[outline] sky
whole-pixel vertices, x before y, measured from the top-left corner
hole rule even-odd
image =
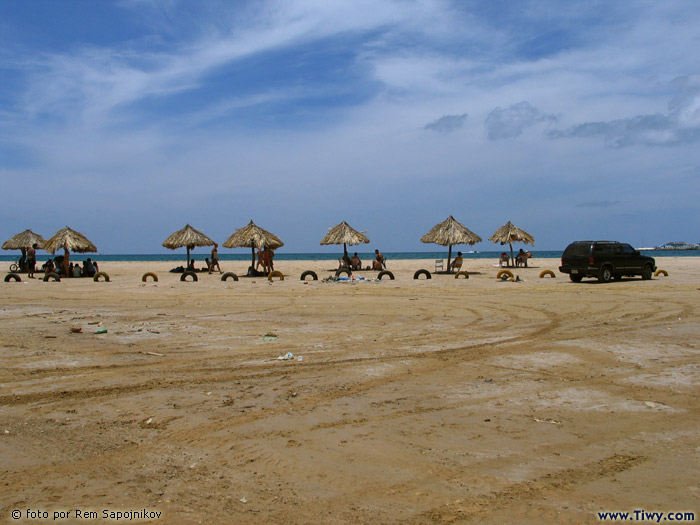
[[[652,247],[670,241],[700,242],[700,3],[695,0],[637,1],[479,0],[221,0],[27,0],[0,3],[0,242],[28,228],[48,238],[66,225],[85,234],[104,253],[165,253],[164,239],[188,223],[220,243],[251,220],[282,238],[287,253],[338,251],[318,244],[329,228],[344,220],[372,240],[359,251],[436,251],[439,247],[420,243],[420,237],[451,215],[485,240],[470,249],[501,250],[487,239],[508,220],[535,236],[535,250],[561,250],[573,240],[605,239]]]

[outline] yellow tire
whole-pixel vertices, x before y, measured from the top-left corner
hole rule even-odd
[[[666,270],[658,269],[654,274],[655,277],[657,277],[662,274],[666,277],[668,276],[668,272]]]
[[[284,280],[284,275],[279,271],[271,271],[268,276],[268,280],[271,281],[273,280],[273,277],[279,277],[280,280]]]
[[[549,270],[544,270],[539,274],[539,278],[543,278],[548,275],[552,278],[554,278],[556,277],[553,271]]]
[[[150,277],[152,278],[154,282],[158,282],[158,275],[153,272],[148,272],[142,275],[142,282],[147,282],[148,277]]]
[[[100,277],[104,277],[105,282],[109,282],[111,280],[110,279],[109,275],[105,272],[100,271],[95,274],[93,278],[94,282],[98,282],[100,279]]]
[[[467,271],[460,271],[455,274],[455,279],[457,279],[461,276],[463,276],[466,278],[464,279],[469,279],[469,275]]]
[[[508,278],[509,278],[513,279],[514,277],[513,273],[510,270],[504,269],[498,272],[496,276],[497,279],[502,279],[505,274]]]

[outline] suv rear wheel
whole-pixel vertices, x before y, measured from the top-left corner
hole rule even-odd
[[[599,282],[605,283],[609,283],[613,276],[612,266],[608,265],[604,265],[600,270],[598,278]]]
[[[581,282],[582,278],[584,278],[580,275],[577,275],[569,274],[570,280],[576,283]]]
[[[643,280],[650,280],[652,276],[652,270],[653,272],[652,266],[647,264],[642,268],[642,272],[641,275]]]

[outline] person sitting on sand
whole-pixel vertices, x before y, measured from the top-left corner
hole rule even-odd
[[[195,262],[197,262],[193,259],[191,259],[189,264],[187,270],[188,271],[196,272]]]
[[[448,270],[454,271],[458,270],[457,271],[461,269],[463,262],[462,252],[460,251],[459,251],[456,258],[452,261]]]
[[[353,270],[361,270],[362,266],[362,263],[360,258],[359,257],[357,252],[355,252],[353,256],[350,260],[350,268]]]
[[[83,275],[87,276],[88,277],[92,277],[96,274],[96,270],[91,260],[91,258],[87,258],[85,262],[84,260],[83,267]]]

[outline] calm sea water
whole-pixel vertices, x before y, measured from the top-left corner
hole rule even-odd
[[[71,261],[82,260],[88,257],[98,261],[164,261],[181,262],[186,260],[186,252],[182,250],[171,253],[161,254],[71,254]],[[335,260],[342,255],[342,249],[337,253],[275,253],[275,260],[280,261],[310,260],[317,261],[328,261]],[[387,260],[398,259],[412,260],[417,259],[447,259],[448,250],[441,251],[421,252],[383,252]],[[654,257],[700,257],[700,250],[681,250],[675,251],[659,250],[643,251],[643,254]],[[463,258],[468,259],[492,259],[497,260],[503,250],[472,253],[463,252]],[[219,252],[219,258],[223,261],[248,261],[252,258],[250,252],[233,254]],[[562,251],[532,251],[534,259],[561,259]],[[209,256],[209,251],[191,252],[191,258],[203,262],[205,258]],[[19,257],[19,251],[4,255],[0,255],[0,261],[16,261]],[[373,260],[374,252],[357,252],[362,260]],[[46,261],[51,255],[39,253],[37,257],[37,261]],[[453,249],[452,256],[456,256],[457,250]]]

